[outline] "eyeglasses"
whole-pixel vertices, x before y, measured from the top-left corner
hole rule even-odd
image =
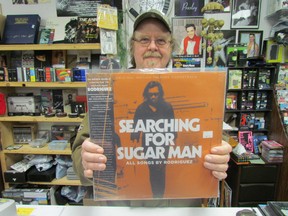
[[[148,93],[149,97],[156,96],[154,97],[158,97],[159,96],[159,92],[154,92],[156,93]]]
[[[164,39],[160,39],[152,40],[149,38],[138,38],[140,39],[133,38],[133,40],[141,44],[142,46],[147,47],[150,45],[153,40],[158,47],[163,47],[167,45],[167,44],[171,42],[171,41]]]

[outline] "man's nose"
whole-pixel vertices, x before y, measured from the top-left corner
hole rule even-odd
[[[150,45],[149,43],[148,49],[154,51],[154,50],[158,50],[158,47],[155,41],[156,40],[151,40]]]

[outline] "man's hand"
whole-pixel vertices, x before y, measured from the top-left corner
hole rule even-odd
[[[104,149],[100,146],[96,144],[91,142],[90,139],[86,139],[82,144],[82,149],[81,153],[82,159],[82,164],[84,169],[84,173],[85,177],[90,178],[94,177],[93,176],[93,171],[95,170],[100,171],[105,170],[106,166],[105,164],[107,160],[106,156],[102,153],[104,153]]]
[[[227,177],[227,173],[226,172],[228,168],[228,162],[230,158],[230,153],[232,150],[232,149],[231,145],[224,141],[222,141],[222,145],[220,146],[213,147],[211,150],[211,153],[206,155],[205,158],[204,166],[208,169],[212,171],[213,176],[220,180],[224,179]]]

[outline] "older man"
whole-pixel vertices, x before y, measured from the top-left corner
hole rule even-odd
[[[151,10],[138,16],[134,24],[134,31],[130,41],[131,49],[131,61],[133,68],[139,69],[148,68],[166,68],[169,64],[169,63],[174,45],[174,41],[171,34],[171,30],[168,20],[157,11]],[[105,164],[107,160],[103,148],[96,143],[92,143],[89,139],[89,133],[88,118],[85,118],[82,123],[72,148],[72,155],[74,168],[80,178],[83,185],[92,185],[93,171],[97,170],[100,171],[106,168]],[[227,176],[226,171],[228,167],[229,154],[231,151],[231,146],[227,143],[223,141],[221,145],[212,148],[211,153],[206,155],[204,165],[207,169],[211,170],[212,174],[218,179],[223,179]],[[144,201],[140,200],[136,201],[110,201],[108,205],[120,205],[143,206],[198,206],[201,204],[201,200],[192,199],[190,200],[158,200]]]

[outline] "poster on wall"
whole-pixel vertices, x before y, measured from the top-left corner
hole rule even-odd
[[[192,57],[197,58],[202,57],[202,39],[201,35],[202,27],[201,21],[203,17],[174,17],[176,18],[172,18],[172,22],[173,34],[176,41],[175,48],[175,50],[173,54],[174,57]]]
[[[193,0],[189,1],[185,0],[175,0],[175,16],[203,16],[203,14],[201,11],[204,5],[204,1]]]
[[[231,16],[231,28],[259,28],[260,16],[260,7],[261,1],[259,0],[249,0],[251,1],[245,0],[234,0],[232,5]]]
[[[97,4],[102,3],[108,4],[112,6],[114,5],[114,0],[92,0],[94,1],[88,0],[56,0],[56,7],[57,15],[58,17],[63,16],[96,16],[97,14]]]
[[[206,41],[206,50],[205,48],[206,53],[205,66],[208,67],[226,67],[227,63],[226,49],[227,45],[232,44],[230,43],[235,43],[236,35],[236,30],[221,30],[221,33],[223,33],[223,37],[218,39],[213,42],[209,41]]]

